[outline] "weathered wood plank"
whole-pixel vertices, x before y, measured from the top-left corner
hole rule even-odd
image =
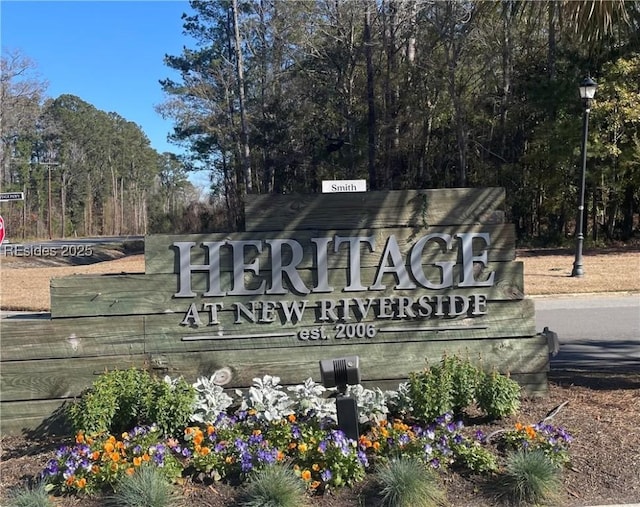
[[[144,319],[140,317],[120,317],[116,318],[94,317],[92,318],[66,319],[59,320],[6,318],[2,320],[2,361],[34,359],[63,359],[71,357],[86,357],[106,355],[138,354],[144,352]]]
[[[67,400],[56,399],[50,400],[4,402],[0,403],[0,409],[2,416],[0,420],[0,436],[25,434],[33,438],[45,435],[49,437],[53,435],[69,435],[71,430],[61,413],[62,407]]]
[[[265,323],[246,321],[235,325],[236,314],[232,311],[219,311],[219,325],[208,325],[207,312],[200,312],[203,326],[181,325],[183,315],[173,313],[151,316],[122,316],[24,321],[13,319],[3,319],[2,340],[2,361],[26,359],[62,359],[72,357],[115,356],[123,354],[160,353],[222,350],[232,348],[244,350],[271,348],[321,346],[330,342],[339,341],[337,323],[298,322],[294,321]],[[470,338],[509,337],[531,336],[535,334],[534,303],[531,299],[509,302],[488,302],[486,314],[470,318],[465,316],[412,320],[400,329],[398,320],[390,319],[375,320],[369,316],[361,321],[365,324],[374,324],[376,335],[372,338],[350,338],[354,340],[376,341],[380,343],[419,340],[457,340]],[[328,340],[316,340],[314,335],[320,328]],[[342,330],[346,333],[355,331],[352,327]],[[357,324],[356,318],[344,324]]]
[[[413,371],[420,371],[427,363],[436,364],[445,353],[480,357],[483,364],[488,368],[496,367],[503,370],[507,364],[512,373],[527,373],[544,371],[548,364],[548,348],[546,342],[535,336],[525,339],[468,340],[463,342],[415,342],[388,344],[365,344],[351,343],[346,346],[334,345],[318,348],[297,349],[289,354],[277,349],[266,349],[260,352],[259,358],[244,351],[220,351],[210,354],[170,354],[163,363],[163,370],[170,375],[180,371],[187,379],[204,375],[209,376],[223,368],[230,368],[233,377],[228,387],[239,387],[251,385],[253,378],[277,372],[283,383],[299,383],[310,377],[319,382],[318,362],[323,359],[356,355],[360,357],[360,366],[363,380],[374,381],[382,379],[404,379]]]
[[[284,383],[299,383],[310,376],[319,381],[318,363],[320,359],[357,355],[361,357],[361,371],[364,380],[406,378],[410,372],[422,369],[427,359],[432,365],[440,360],[444,352],[479,357],[486,366],[508,367],[513,373],[527,373],[543,371],[548,363],[548,349],[544,337],[535,336],[530,338],[471,340],[452,342],[437,341],[394,343],[349,343],[291,349],[266,348],[256,355],[243,350],[229,350],[206,353],[200,352],[176,353],[164,355],[133,355],[92,358],[69,358],[62,365],[58,360],[14,361],[3,362],[0,377],[0,389],[3,401],[38,400],[74,397],[90,385],[98,375],[106,370],[148,366],[162,374],[181,376],[191,380],[203,375],[209,376],[222,368],[230,368],[233,378],[228,387],[240,387],[250,385],[254,377],[269,374],[278,374]]]
[[[377,267],[388,238],[394,236],[401,252],[405,256],[418,239],[429,234],[480,233],[488,233],[490,240],[489,246],[479,238],[474,239],[473,245],[476,255],[486,249],[489,262],[511,261],[515,259],[515,224],[488,224],[486,225],[470,225],[462,227],[440,226],[431,226],[417,231],[406,227],[383,229],[323,229],[300,231],[286,231],[278,234],[272,233],[250,232],[178,235],[150,235],[145,237],[145,270],[146,274],[179,273],[177,248],[173,246],[173,242],[194,242],[191,252],[191,265],[202,265],[207,262],[205,249],[200,246],[202,242],[248,241],[278,239],[294,239],[302,245],[303,253],[302,259],[298,266],[301,270],[316,267],[316,246],[311,242],[311,238],[360,237],[372,237],[375,250],[371,251],[368,246],[361,246],[361,267]],[[426,244],[422,256],[422,264],[432,264],[437,261],[461,261],[461,254],[457,239],[448,251],[440,242],[431,240]],[[348,266],[349,248],[343,243],[335,253],[333,239],[329,245],[328,260],[329,267]],[[247,247],[244,258],[247,262],[257,259],[262,269],[268,269],[270,252],[267,244],[262,242],[262,252],[258,253],[257,249]],[[220,265],[222,271],[231,271],[233,267],[231,248],[225,247],[220,250]],[[284,247],[282,254],[284,263],[288,263],[291,257],[290,250]]]
[[[503,188],[459,188],[455,189],[442,189],[387,191],[375,191],[362,193],[294,195],[252,195],[245,204],[246,231],[301,230],[329,227],[361,229],[404,226],[421,227],[436,225],[463,225],[481,223],[501,223],[504,219],[505,192]]]
[[[39,400],[67,398],[76,396],[87,387],[102,373],[107,370],[135,368],[145,368],[149,361],[149,357],[143,354],[138,355],[126,355],[83,358],[69,358],[63,361],[53,359],[20,361],[3,361],[0,376],[0,389],[3,401]]]
[[[486,315],[470,318],[466,317],[438,318],[401,322],[393,319],[379,320],[368,318],[360,322],[364,327],[353,321],[346,326],[342,323],[310,324],[252,323],[193,326],[181,326],[171,314],[146,319],[145,327],[147,341],[145,347],[147,352],[166,354],[176,352],[199,351],[244,350],[248,351],[269,348],[287,349],[324,347],[351,342],[374,343],[420,342],[431,341],[451,341],[490,338],[526,337],[535,335],[534,302],[527,299],[514,303],[489,303]],[[365,326],[371,323],[376,336],[367,337]],[[228,312],[221,312],[221,316],[227,316]],[[348,338],[348,332],[353,338]]]
[[[179,291],[178,276],[169,274],[151,275],[80,275],[53,279],[51,283],[51,318],[94,316],[159,314],[171,312],[184,312],[190,303],[195,302],[200,308],[203,303],[217,303],[223,299],[201,296],[208,288],[208,273],[196,272],[191,275],[191,288],[198,296],[194,298],[177,298],[173,295]],[[328,284],[335,289],[335,293],[312,293],[301,296],[290,293],[282,295],[229,296],[225,301],[236,301],[246,305],[253,301],[277,301],[303,299],[312,304],[328,299],[404,296],[415,297],[437,292],[425,289],[412,291],[393,289],[397,282],[392,274],[385,275],[382,280],[386,286],[385,290],[340,292],[349,282],[349,269],[329,269]],[[524,298],[523,262],[491,262],[473,276],[475,280],[484,281],[494,272],[494,284],[490,287],[462,288],[457,287],[438,290],[438,294],[455,294],[468,297],[481,294],[491,301],[515,300]],[[427,279],[440,283],[442,276],[440,268],[436,266],[424,266],[423,270]],[[365,268],[361,270],[362,284],[372,285],[376,278],[376,268]],[[315,274],[309,270],[300,271],[300,279],[310,291],[315,283]],[[224,273],[220,282],[222,292],[230,291],[232,287],[231,273]],[[452,272],[455,285],[462,279],[461,266],[457,265]],[[251,286],[259,280],[266,280],[266,288],[272,285],[267,271],[263,277],[256,278]]]

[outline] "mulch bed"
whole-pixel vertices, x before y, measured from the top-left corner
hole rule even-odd
[[[553,418],[552,424],[564,427],[575,437],[570,450],[571,463],[564,473],[563,505],[569,507],[640,502],[640,372],[624,373],[572,371],[552,371],[549,376],[549,391],[545,396],[523,400],[519,416],[491,424],[482,424],[481,419],[467,422],[488,433],[500,428],[511,427],[518,421],[528,424],[540,421],[552,410],[562,404],[568,402]],[[58,437],[31,439],[25,436],[8,436],[1,439],[0,478],[0,497],[4,497],[8,490],[34,478],[58,446],[70,440]],[[451,507],[492,507],[497,505],[490,479],[478,476],[465,476],[452,472],[441,474]],[[223,484],[201,484],[188,481],[181,486],[190,506],[227,507],[237,504],[237,490]],[[345,488],[337,493],[314,499],[312,505],[319,507],[375,506],[378,502],[370,479],[352,489]],[[99,498],[72,497],[56,499],[59,506],[98,507],[103,504]]]

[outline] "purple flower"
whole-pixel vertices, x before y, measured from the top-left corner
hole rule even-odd
[[[328,469],[326,469],[322,471],[320,475],[322,480],[325,482],[327,482],[331,480],[332,476],[332,474],[330,470]]]
[[[368,459],[365,452],[364,452],[360,450],[357,453],[358,459],[363,466],[367,467],[369,464]]]

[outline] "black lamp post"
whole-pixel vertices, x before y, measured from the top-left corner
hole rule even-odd
[[[585,187],[587,148],[588,126],[588,122],[591,104],[596,92],[597,84],[590,77],[586,77],[581,83],[579,87],[580,95],[582,99],[584,109],[583,122],[582,164],[581,173],[581,178],[577,219],[576,230],[577,241],[576,246],[575,259],[571,276],[579,277],[584,276],[582,251],[584,239],[583,227],[584,213]]]

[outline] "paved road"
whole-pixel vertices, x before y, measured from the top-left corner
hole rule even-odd
[[[551,359],[551,368],[583,368],[609,370],[609,369],[640,371],[640,294],[603,296],[585,295],[535,299],[536,315],[536,329],[541,332],[545,326],[557,333],[560,343],[560,353]]]

